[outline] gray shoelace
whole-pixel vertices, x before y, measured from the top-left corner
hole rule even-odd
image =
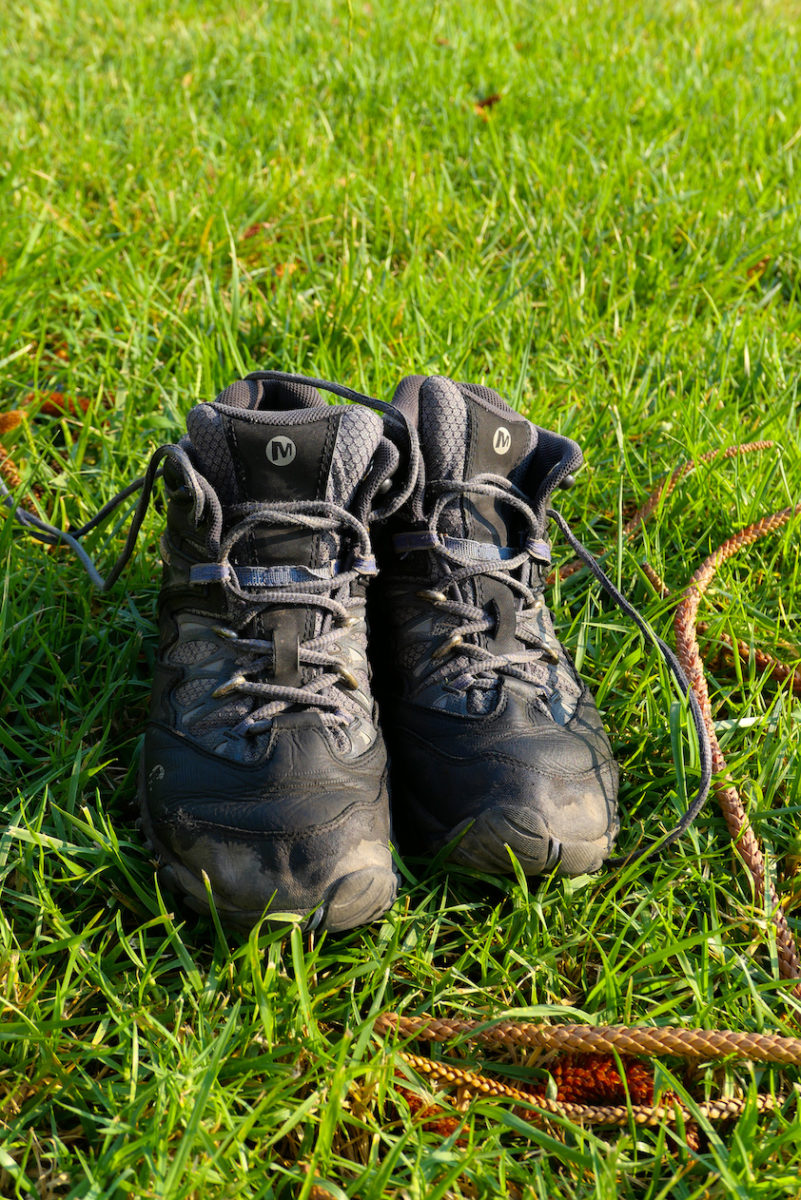
[[[447,683],[460,689],[474,686],[488,688],[495,685],[494,673],[502,673],[529,682],[536,681],[545,693],[548,689],[548,673],[542,668],[544,659],[550,662],[557,660],[556,648],[551,640],[539,636],[524,623],[527,616],[534,618],[543,607],[544,579],[534,564],[547,564],[550,560],[548,544],[539,536],[536,518],[524,495],[510,481],[485,473],[468,481],[431,481],[427,492],[437,497],[430,513],[426,533],[422,538],[417,534],[396,539],[396,549],[428,548],[442,561],[444,572],[436,587],[420,592],[443,613],[463,620],[449,631],[446,640],[433,652],[432,659],[441,659],[455,650],[472,660],[468,670],[458,661],[454,664],[444,663],[427,676],[426,683]],[[503,549],[490,544],[443,535],[437,530],[445,508],[466,494],[481,495],[502,500],[521,514],[526,527],[520,551]],[[516,594],[518,618],[515,636],[529,647],[510,654],[496,654],[471,639],[496,627],[496,619],[479,606],[464,599],[467,583],[480,575],[501,581]]]
[[[361,621],[364,599],[351,595],[351,585],[377,571],[367,528],[344,508],[327,500],[274,503],[249,503],[229,507],[227,517],[242,517],[225,534],[214,562],[191,567],[190,582],[216,582],[239,601],[237,626],[216,627],[222,640],[234,642],[236,651],[254,656],[251,661],[211,694],[221,699],[237,692],[267,701],[242,719],[232,732],[236,735],[261,733],[276,714],[295,704],[319,711],[324,725],[342,724],[367,710],[359,700],[359,681],[330,650],[344,631]],[[348,531],[353,545],[346,564],[335,562],[319,569],[294,566],[251,566],[230,562],[233,549],[252,529],[267,525],[293,526],[324,535]],[[261,677],[275,669],[276,649],[272,639],[243,636],[242,631],[261,612],[271,606],[317,608],[324,612],[328,628],[298,646],[298,664],[315,674],[301,687],[282,685]]]
[[[221,636],[236,641],[236,650],[253,656],[253,661],[218,689],[218,698],[237,692],[267,701],[242,720],[234,732],[260,732],[275,714],[294,704],[317,708],[325,725],[341,724],[364,709],[358,701],[358,681],[329,651],[342,627],[351,622],[353,608],[364,602],[350,595],[351,585],[361,576],[374,573],[367,524],[336,504],[322,501],[285,504],[245,504],[228,509],[225,515],[242,517],[223,537],[224,516],[218,496],[181,445],[167,444],[154,451],[145,473],[115,495],[82,527],[68,532],[17,506],[5,483],[0,478],[0,498],[18,523],[47,545],[65,544],[75,553],[95,587],[106,593],[117,583],[132,554],[165,460],[181,474],[192,502],[192,519],[197,526],[206,517],[208,547],[213,569],[205,580],[215,579],[246,605],[238,629],[220,627]],[[319,580],[313,571],[293,577],[291,568],[234,567],[228,558],[236,542],[256,524],[301,525],[324,535],[347,529],[357,548],[349,565]],[[262,607],[275,604],[311,606],[330,612],[328,620],[342,623],[305,642],[299,649],[299,664],[319,674],[299,688],[281,686],[264,679],[246,677],[266,671],[275,663],[275,646],[270,639],[241,637],[241,630]],[[419,468],[419,444],[406,416],[389,404],[331,381],[279,372],[255,372],[250,378],[307,384],[382,412],[399,431],[405,446],[406,475],[381,507],[374,504],[369,517],[383,522],[404,504],[415,487]],[[122,550],[104,579],[81,542],[137,491],[139,496]],[[369,496],[364,497],[364,517],[379,488],[396,472],[399,455],[390,445],[376,455],[382,467]],[[282,580],[299,586],[281,587]],[[202,572],[194,577],[202,582]]]
[[[205,503],[210,506],[213,514],[212,532],[218,544],[222,529],[222,514],[218,498],[208,482],[196,470],[182,446],[171,444],[158,448],[152,455],[146,472],[111,498],[85,525],[69,532],[49,523],[18,505],[4,481],[0,477],[0,499],[16,522],[34,534],[38,540],[48,545],[64,544],[70,548],[81,563],[95,587],[106,593],[117,582],[133,552],[140,529],[148,509],[154,485],[161,474],[161,460],[171,458],[182,473],[192,493],[194,504],[193,516],[198,519]],[[251,373],[247,378],[308,385],[382,412],[399,432],[404,443],[407,468],[405,479],[396,487],[384,505],[373,509],[371,520],[378,522],[387,520],[407,501],[417,485],[420,463],[419,445],[416,434],[405,415],[390,404],[331,381],[283,372],[263,371]],[[98,571],[93,560],[81,543],[83,538],[100,525],[123,503],[137,492],[141,492],[123,549],[105,579]]]
[[[564,518],[557,510],[547,508],[546,515],[555,522],[575,552],[586,565],[619,609],[635,623],[646,639],[655,646],[672,675],[689,710],[696,735],[700,765],[700,778],[696,793],[677,825],[656,842],[636,849],[629,854],[608,860],[609,865],[618,867],[656,855],[666,849],[685,833],[703,807],[710,790],[713,769],[711,744],[699,701],[675,653],[653,630],[647,622],[608,577],[594,557],[575,536]]]

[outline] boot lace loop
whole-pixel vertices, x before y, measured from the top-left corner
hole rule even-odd
[[[234,602],[229,607],[237,614],[234,626],[217,629],[221,638],[235,641],[237,649],[252,659],[214,693],[219,699],[236,692],[262,701],[233,730],[234,735],[261,733],[274,716],[294,705],[318,710],[323,723],[330,726],[345,723],[366,710],[359,698],[359,681],[336,654],[342,630],[362,619],[364,599],[351,593],[352,585],[376,572],[367,528],[343,507],[329,501],[303,501],[297,502],[251,503],[232,506],[228,514],[242,517],[223,537],[218,562],[194,566],[189,578],[197,582],[219,582]],[[257,526],[296,526],[319,534],[350,535],[351,548],[345,559],[336,559],[323,567],[286,566],[254,567],[232,562],[231,556],[238,543]],[[313,637],[298,644],[298,666],[313,676],[298,687],[276,683],[267,677],[275,669],[276,653],[274,639],[244,635],[242,631],[259,615],[273,607],[315,608],[322,611],[321,629]]]
[[[441,613],[462,620],[449,629],[447,638],[431,656],[435,661],[458,650],[458,660],[440,665],[427,676],[426,683],[447,683],[458,689],[475,686],[486,688],[496,685],[498,673],[536,683],[545,697],[550,691],[549,675],[543,663],[554,661],[555,643],[525,623],[526,616],[535,617],[543,607],[544,578],[537,564],[549,561],[548,545],[542,538],[542,525],[522,492],[509,481],[487,473],[466,481],[440,480],[428,482],[427,491],[436,498],[428,518],[425,547],[436,554],[443,570],[436,577],[435,588],[426,595]],[[502,501],[522,514],[524,529],[519,549],[507,549],[445,535],[440,528],[446,508],[468,494],[485,496]],[[515,637],[523,644],[518,652],[498,654],[479,643],[479,636],[497,629],[497,618],[470,599],[472,581],[481,576],[499,581],[514,592],[517,617]],[[408,537],[404,542],[412,549],[414,544]],[[467,669],[462,658],[471,659]]]

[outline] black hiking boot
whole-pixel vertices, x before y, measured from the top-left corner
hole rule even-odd
[[[575,442],[532,425],[490,389],[434,377],[409,377],[400,383],[393,402],[418,430],[423,467],[416,495],[388,527],[379,553],[380,577],[371,599],[389,628],[372,642],[383,730],[390,750],[393,821],[403,847],[430,854],[458,837],[450,859],[483,872],[511,873],[510,848],[526,874],[537,875],[555,868],[570,876],[598,869],[610,853],[618,828],[616,800],[618,771],[594,701],[557,638],[543,594],[551,563],[545,503],[556,486],[569,486],[583,456]]]
[[[211,404],[199,404],[187,416],[188,437],[161,452],[168,505],[160,611],[160,646],[141,772],[142,824],[160,863],[164,885],[184,892],[192,908],[207,910],[209,892],[222,919],[241,926],[284,913],[301,915],[310,927],[338,931],[377,919],[393,904],[397,881],[390,853],[386,753],[377,725],[366,656],[365,594],[375,566],[366,525],[379,487],[384,493],[399,456],[378,415],[359,405],[329,406],[309,384],[263,372],[231,385]]]

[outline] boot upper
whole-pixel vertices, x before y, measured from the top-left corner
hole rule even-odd
[[[393,763],[394,810],[400,823],[435,847],[468,823],[503,811],[553,843],[540,857],[552,864],[559,847],[574,838],[594,844],[587,861],[597,867],[616,832],[617,769],[597,708],[557,635],[544,597],[551,561],[546,504],[555,487],[569,485],[583,458],[575,442],[530,423],[489,389],[440,378],[411,377],[400,384],[395,399],[418,429],[423,466],[418,491],[381,542],[379,597],[389,630],[384,645],[375,648],[382,711]]]
[[[374,496],[398,460],[397,450],[386,441],[381,417],[358,405],[328,405],[309,385],[249,379],[232,384],[213,403],[197,405],[187,416],[187,436],[164,468],[168,523],[161,543],[163,574],[159,605],[160,644],[142,766],[145,820],[156,847],[191,893],[205,871],[221,904],[254,912],[268,905],[308,911],[358,862],[381,881],[376,903],[385,909],[395,891],[390,857],[386,754],[378,728],[367,657],[366,592],[376,569],[368,528]]]

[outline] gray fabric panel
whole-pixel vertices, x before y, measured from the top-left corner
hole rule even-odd
[[[204,717],[192,723],[190,727],[192,734],[200,739],[204,735],[212,732],[231,728],[244,718],[252,708],[252,701],[247,698],[243,698],[220,706]],[[209,748],[213,747],[218,739],[210,739]]]
[[[240,409],[233,409],[229,406],[215,402],[215,408],[219,408],[222,413],[239,421],[256,425],[261,423],[278,424],[289,426],[297,426],[318,420],[321,414],[319,405],[293,409],[281,410],[261,409],[244,412]]]
[[[175,699],[181,706],[189,706],[206,697],[214,687],[214,681],[207,678],[200,677],[188,681],[178,686],[174,692]]]
[[[383,421],[377,414],[366,408],[358,406],[350,406],[342,409],[325,499],[348,508],[357,488],[364,478],[368,467],[382,439]]]
[[[170,662],[182,665],[195,665],[204,661],[218,653],[217,649],[211,641],[207,640],[193,640],[195,641],[177,642],[170,652],[169,657]]]
[[[215,403],[239,409],[277,411],[318,407],[325,403],[317,390],[312,386],[294,382],[250,380],[236,380],[216,397]]]
[[[497,392],[483,385],[459,382],[458,387],[466,392],[476,399],[495,410],[506,413],[510,407],[507,401]]]
[[[466,403],[457,385],[450,380],[440,377],[432,377],[423,381],[419,391],[421,448],[426,462],[428,480],[434,480],[450,478],[463,479],[467,447],[468,420]]]
[[[192,409],[187,416],[187,427],[192,444],[194,463],[216,491],[223,505],[235,503],[241,498],[230,450],[222,425],[220,415],[212,405],[202,404]]]
[[[232,407],[246,409],[254,409],[258,406],[262,391],[261,381],[249,380],[237,380],[222,391],[216,398],[215,403],[220,403]]]
[[[316,408],[326,403],[318,390],[312,386],[293,381],[285,381],[268,380],[258,381],[262,391],[260,405],[263,410],[282,411],[298,408]]]
[[[420,388],[428,377],[421,375],[410,375],[401,379],[394,392],[392,403],[403,410],[412,420],[413,424],[416,424],[416,414]]]

